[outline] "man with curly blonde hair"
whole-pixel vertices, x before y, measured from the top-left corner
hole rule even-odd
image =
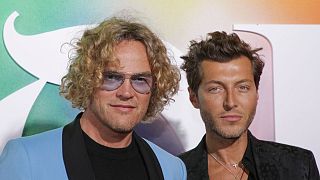
[[[82,37],[74,46],[76,54],[71,60],[68,73],[62,78],[61,89],[60,93],[76,107],[84,111],[76,116],[74,121],[62,128],[29,137],[20,138],[9,142],[4,150],[0,160],[0,179],[52,179],[56,180],[69,179],[81,180],[102,179],[166,179],[170,180],[179,179],[186,179],[186,172],[184,164],[181,160],[166,152],[154,144],[138,136],[132,129],[140,122],[151,118],[163,110],[164,106],[170,102],[172,96],[177,93],[180,76],[179,70],[170,63],[165,46],[159,38],[144,25],[126,19],[114,17],[104,21],[96,27],[85,31]]]

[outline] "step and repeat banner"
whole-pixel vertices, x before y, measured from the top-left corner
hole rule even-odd
[[[320,13],[316,9],[320,4],[316,1],[279,1],[275,0],[267,1],[241,0],[225,1],[221,0],[213,1],[149,1],[145,0],[131,1],[127,0],[119,1],[99,0],[93,1],[77,0],[28,0],[24,1],[12,0],[7,2],[0,1],[0,122],[0,153],[8,140],[13,138],[30,135],[60,127],[73,120],[79,110],[72,108],[69,102],[59,96],[59,86],[61,77],[66,73],[68,62],[68,54],[71,48],[67,44],[80,37],[86,28],[94,26],[102,20],[111,16],[133,16],[148,25],[163,40],[172,56],[172,60],[178,67],[182,62],[180,56],[185,54],[190,40],[194,39],[198,40],[205,37],[206,33],[218,30],[237,33],[244,40],[254,47],[263,47],[261,54],[266,64],[262,77],[259,92],[259,103],[256,116],[250,128],[258,138],[304,147],[313,151],[319,166],[320,160],[320,143],[318,143],[320,122],[318,115],[320,96],[320,53]],[[202,137],[205,131],[199,112],[193,108],[189,100],[185,76],[182,71],[182,76],[179,93],[174,97],[175,101],[166,108],[154,122],[140,125],[136,128],[137,133],[150,140],[172,153],[177,154],[195,147]]]

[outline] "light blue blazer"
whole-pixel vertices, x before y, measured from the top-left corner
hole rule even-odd
[[[84,154],[85,150],[84,144],[78,143],[84,139],[80,140],[79,132],[81,132],[80,126],[76,119],[75,121],[64,128],[60,128],[28,137],[19,138],[8,142],[3,151],[0,157],[0,180],[65,180],[69,179],[82,180],[80,179],[89,180],[94,179],[93,171],[86,162],[89,162],[86,154]],[[154,155],[155,162],[151,166],[160,167],[158,170],[153,170],[146,162],[147,170],[151,179],[180,180],[186,180],[186,169],[184,163],[178,158],[170,154],[151,142],[139,137],[133,132],[133,136],[137,138],[140,143],[139,148],[150,149],[150,151],[146,153],[142,152],[142,155],[146,161],[151,161]],[[69,148],[68,153],[64,151]]]

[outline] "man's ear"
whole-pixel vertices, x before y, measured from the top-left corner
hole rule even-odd
[[[195,92],[189,87],[188,86],[189,98],[190,101],[194,107],[195,108],[199,109],[199,105],[198,98],[196,92]]]

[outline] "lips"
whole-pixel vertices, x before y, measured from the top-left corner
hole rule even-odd
[[[220,118],[226,121],[233,122],[240,121],[242,118],[242,116],[237,114],[226,114],[221,116],[220,117]]]
[[[116,107],[129,108],[136,108],[134,106],[130,105],[119,105],[115,104],[117,105],[111,105],[112,107]]]
[[[132,111],[135,107],[136,106],[121,104],[111,104],[110,106],[118,110],[123,112],[127,112]]]

